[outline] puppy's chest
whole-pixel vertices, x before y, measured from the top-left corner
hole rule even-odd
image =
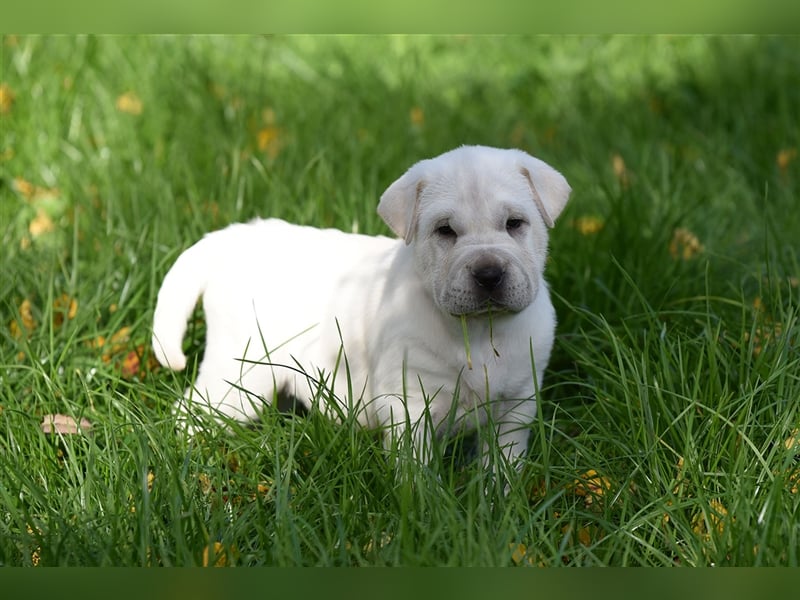
[[[525,376],[522,365],[512,356],[500,354],[500,350],[495,351],[494,347],[483,349],[471,348],[469,360],[465,356],[460,372],[458,402],[464,409],[472,409],[476,403],[483,403],[501,399],[513,398],[519,396],[523,392]],[[531,378],[529,372],[526,378]]]
[[[429,368],[428,375],[438,379],[438,384],[453,393],[452,398],[465,409],[473,408],[475,403],[483,403],[494,400],[526,396],[535,388],[529,357],[529,350],[518,335],[504,329],[492,332],[488,327],[480,327],[472,323],[468,330],[467,339],[451,337],[449,344],[431,348],[426,361]]]

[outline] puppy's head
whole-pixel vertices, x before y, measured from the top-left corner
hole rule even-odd
[[[476,146],[463,146],[432,159],[424,160],[414,165],[385,191],[378,206],[378,212],[390,228],[408,244],[412,245],[417,269],[440,309],[452,315],[472,315],[492,309],[516,312],[528,306],[536,296],[544,267],[547,248],[547,232],[566,205],[571,189],[563,176],[545,163],[519,150],[507,150]]]

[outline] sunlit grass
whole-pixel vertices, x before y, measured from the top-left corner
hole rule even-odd
[[[796,439],[800,421],[798,156],[800,44],[797,38],[400,37],[6,37],[2,38],[0,194],[0,564],[37,565],[797,565],[800,472]],[[171,406],[191,377],[158,368],[147,346],[157,285],[179,252],[209,230],[258,215],[369,233],[389,233],[374,211],[380,193],[413,162],[466,143],[522,147],[564,172],[575,193],[552,234],[548,273],[559,319],[558,337],[532,432],[531,451],[508,496],[470,459],[472,439],[456,440],[427,468],[385,452],[378,437],[348,420],[336,425],[317,414],[289,415],[268,409],[257,426],[233,425],[233,435],[210,423],[191,441],[176,433]],[[199,311],[191,322],[186,344],[192,365],[202,353],[203,322]],[[57,414],[62,432],[44,433]],[[275,293],[292,293],[282,281]]]

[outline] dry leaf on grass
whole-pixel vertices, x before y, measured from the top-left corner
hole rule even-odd
[[[11,321],[9,324],[9,329],[11,334],[14,339],[18,339],[30,334],[39,326],[34,316],[34,307],[30,299],[24,299],[18,308],[19,318]],[[52,322],[54,327],[58,328],[63,324],[65,320],[71,320],[76,316],[78,308],[78,304],[76,299],[72,298],[66,294],[63,294],[55,299],[53,303]]]
[[[28,229],[31,236],[35,238],[47,233],[53,232],[56,228],[55,224],[47,211],[43,208],[39,208],[36,215],[30,223]]]
[[[612,157],[612,168],[615,176],[619,182],[623,187],[627,187],[629,183],[629,174],[623,157],[619,154],[615,153]]]
[[[12,335],[16,340],[25,335],[30,333],[38,326],[33,315],[33,309],[31,301],[29,299],[25,299],[19,306],[19,322],[16,320],[10,321],[9,327]],[[20,329],[20,323],[22,327]]]
[[[571,222],[571,226],[575,228],[580,234],[587,236],[598,232],[603,228],[604,224],[603,220],[601,218],[594,216],[582,216],[575,219]]]
[[[524,544],[520,543],[515,543],[509,543],[509,549],[511,552],[511,558],[514,564],[517,565],[521,564],[525,558],[527,553],[527,548]]]
[[[508,547],[511,554],[511,560],[515,566],[532,566],[545,567],[546,565],[541,559],[537,560],[533,552],[529,550],[525,544],[511,542]]]
[[[386,532],[382,532],[379,540],[372,539],[367,542],[362,549],[364,553],[370,553],[377,549],[378,550],[382,549],[387,546],[391,543],[393,539],[393,535]]]
[[[410,112],[410,121],[413,126],[419,127],[423,126],[425,121],[425,117],[424,110],[419,107],[413,107]]]
[[[800,468],[792,470],[788,475],[787,480],[787,486],[791,494],[797,494],[800,489]]]
[[[137,116],[141,114],[143,110],[143,104],[140,98],[132,91],[129,91],[117,97],[115,105],[117,109],[121,112]]]
[[[138,354],[134,349],[133,351],[128,352],[122,360],[120,366],[120,371],[123,378],[128,379],[135,377],[139,373],[141,361]]]
[[[257,143],[258,147],[261,152],[266,152],[269,158],[273,159],[277,156],[284,144],[282,130],[278,127],[270,125],[260,129],[257,133]]]
[[[58,433],[64,435],[70,435],[80,433],[87,433],[91,430],[92,424],[85,418],[81,418],[79,422],[75,417],[61,414],[48,414],[43,417],[41,425],[42,431],[46,434]]]
[[[234,564],[238,555],[237,549],[233,546],[226,548],[221,542],[214,542],[212,552],[212,545],[208,545],[203,549],[202,564],[205,567],[211,566],[218,567],[222,567]],[[211,561],[212,556],[214,560],[213,565]]]
[[[152,372],[158,369],[159,365],[153,354],[148,350],[145,344],[134,345],[131,335],[131,328],[127,326],[121,328],[110,337],[99,336],[87,342],[88,347],[100,351],[100,357],[104,364],[113,364],[118,370],[121,376],[126,379],[131,379],[138,376],[143,377],[148,372]]]
[[[575,495],[582,497],[586,506],[588,507],[602,500],[605,495],[610,491],[612,486],[609,478],[599,475],[594,469],[590,469],[573,481],[572,488]]]
[[[783,148],[777,153],[776,162],[781,173],[785,174],[791,162],[795,160],[798,154],[797,148]]]
[[[15,99],[15,95],[11,88],[5,83],[0,84],[0,114],[5,114],[10,112]]]
[[[76,299],[71,297],[65,293],[63,293],[53,301],[53,323],[55,327],[60,327],[63,323],[65,319],[70,320],[75,318],[78,308],[78,304]]]
[[[788,438],[784,441],[784,445],[787,450],[791,451],[795,451],[800,454],[800,428],[793,430]]]
[[[692,530],[706,540],[710,539],[711,535],[711,531],[715,530],[719,534],[723,534],[728,518],[728,510],[719,499],[710,499],[708,506],[708,510],[701,511],[695,514],[692,519]]]
[[[12,188],[27,200],[34,204],[40,201],[50,201],[59,199],[61,191],[57,188],[48,188],[39,186],[32,183],[21,177],[15,177],[12,182]]]
[[[32,566],[39,566],[41,559],[41,547],[37,545],[31,554],[31,562]],[[42,532],[37,527],[36,531],[28,524],[26,524],[26,529],[28,534],[32,537],[40,537]]]
[[[672,238],[669,245],[669,252],[673,259],[680,260],[690,260],[696,255],[704,251],[704,247],[700,242],[696,235],[689,230],[681,227],[674,230]]]

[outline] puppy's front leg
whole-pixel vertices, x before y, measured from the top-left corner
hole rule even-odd
[[[496,444],[508,464],[518,470],[522,467],[521,457],[527,452],[530,434],[529,428],[535,417],[536,411],[536,402],[533,398],[521,400],[507,400],[497,401],[493,411],[493,416],[495,420]],[[492,450],[489,446],[490,441],[484,441],[483,446],[483,462],[486,469],[491,467]]]
[[[426,465],[431,463],[433,455],[435,424],[427,403],[418,398],[408,397],[404,398],[394,398],[382,407],[379,414],[386,429],[384,433],[384,447],[390,451],[397,451],[399,456],[411,456],[414,460]]]

